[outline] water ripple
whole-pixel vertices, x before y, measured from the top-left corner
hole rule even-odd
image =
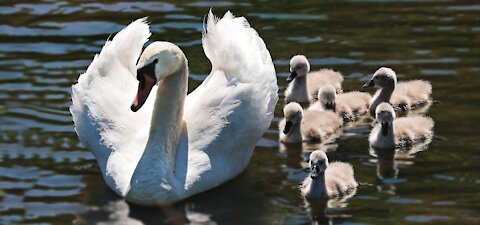
[[[249,13],[248,16],[255,17],[262,19],[285,20],[326,20],[329,18],[325,15],[319,14],[315,15],[303,14],[281,13]]]

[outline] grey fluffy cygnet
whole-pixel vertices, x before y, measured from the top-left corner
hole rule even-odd
[[[291,58],[290,63],[290,71],[291,73],[287,80],[289,84],[285,92],[285,99],[286,103],[292,102],[303,103],[313,102],[312,101],[317,98],[318,91],[323,84],[331,84],[335,87],[337,92],[342,92],[342,88],[341,86],[344,79],[341,73],[335,71],[330,69],[322,69],[318,71],[310,72],[310,65],[307,59],[304,55],[296,55]]]
[[[371,95],[364,92],[354,91],[343,93],[337,94],[334,86],[329,84],[324,84],[320,89],[318,93],[318,101],[317,101],[310,105],[309,110],[317,110],[322,111],[327,110],[331,110],[335,112],[342,117],[345,122],[352,121],[362,115],[367,113],[369,110]]]
[[[371,79],[362,86],[365,88],[375,86],[380,88],[373,96],[370,106],[370,112],[372,116],[375,114],[375,110],[380,103],[389,102],[395,109],[404,110],[409,110],[425,104],[430,101],[430,96],[432,92],[432,86],[428,81],[420,80],[415,80],[400,82],[397,83],[396,73],[390,68],[384,67],[380,67],[373,75]]]
[[[334,162],[329,164],[327,155],[323,151],[317,150],[311,153],[309,162],[311,173],[303,182],[301,188],[301,192],[303,196],[311,198],[334,197],[348,194],[355,190],[358,185],[354,177],[354,172],[353,168],[350,164],[342,162]]]
[[[280,141],[284,143],[296,143],[304,141],[309,142],[325,142],[336,135],[333,135],[340,129],[343,124],[342,120],[336,113],[329,111],[316,111],[304,110],[297,102],[291,102],[284,107],[284,119],[279,123]]]
[[[372,130],[369,137],[369,141],[372,147],[377,148],[407,148],[419,143],[426,141],[432,138],[433,134],[434,121],[430,117],[422,116],[403,117],[401,118],[395,119],[395,112],[392,106],[387,103],[380,103],[376,109],[376,119],[378,123]]]

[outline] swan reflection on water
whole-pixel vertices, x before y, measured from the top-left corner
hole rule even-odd
[[[309,215],[309,219],[311,223],[316,225],[325,224],[334,224],[334,220],[340,220],[349,218],[353,216],[352,214],[348,213],[347,209],[349,202],[348,200],[352,198],[356,194],[357,190],[353,189],[349,194],[344,196],[327,199],[326,198],[320,199],[304,199],[304,206]]]
[[[163,205],[159,207],[145,207],[129,203],[119,197],[109,190],[102,182],[100,177],[86,181],[89,191],[83,201],[87,208],[86,212],[79,214],[75,220],[75,224],[95,224],[99,221],[99,224],[199,224],[223,224],[227,222],[230,224],[263,224],[262,220],[273,216],[276,203],[271,201],[263,191],[259,190],[257,177],[248,170],[235,179],[219,187],[192,197],[186,200],[173,205]],[[233,222],[230,218],[237,218]]]
[[[399,173],[399,167],[404,167],[413,165],[417,153],[428,149],[430,142],[431,144],[432,139],[431,138],[422,143],[417,144],[408,149],[387,149],[375,148],[370,145],[369,154],[375,158],[370,159],[370,163],[375,163],[377,167],[376,174],[379,180],[383,181],[377,188],[379,192],[386,192],[391,194],[395,194],[395,184],[402,182],[404,180],[398,177]]]
[[[318,143],[314,144],[310,143],[301,143],[287,144],[281,143],[279,147],[279,153],[285,160],[287,179],[298,183],[300,188],[300,184],[309,174],[309,157],[312,152],[318,150],[327,153],[335,152],[339,145],[335,143]],[[318,199],[314,198],[303,198],[304,206],[308,214],[303,217],[302,221],[307,220],[312,224],[333,224],[334,220],[348,218],[352,216],[346,210],[348,207],[349,199],[356,195],[357,189],[354,189],[346,195],[329,198],[322,198]],[[299,220],[298,219],[289,218],[293,220]],[[300,196],[300,191],[298,191],[298,195]]]

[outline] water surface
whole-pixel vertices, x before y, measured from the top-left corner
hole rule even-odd
[[[478,130],[480,103],[480,4],[475,1],[299,1],[217,1],[124,2],[116,1],[26,1],[1,1],[0,6],[0,124],[0,224],[83,224],[108,223],[145,224],[180,224],[184,222],[207,224],[306,224],[312,223],[355,224],[480,224],[480,162]],[[151,22],[152,40],[166,40],[178,44],[188,56],[191,75],[188,90],[193,90],[209,73],[210,65],[203,53],[200,42],[203,17],[212,5],[215,13],[220,14],[230,9],[237,15],[246,16],[266,42],[275,64],[282,98],[277,106],[274,123],[259,144],[247,169],[242,175],[222,186],[170,207],[158,208],[144,208],[129,204],[115,195],[104,183],[93,156],[80,144],[74,131],[68,108],[70,104],[70,87],[87,67],[108,37],[136,18],[147,16]],[[346,78],[344,90],[358,90],[371,73],[381,66],[389,66],[397,71],[400,80],[419,78],[429,80],[434,88],[433,97],[437,102],[423,112],[436,121],[435,138],[426,150],[394,161],[374,158],[370,155],[367,139],[370,127],[370,119],[348,127],[334,145],[320,147],[328,150],[329,159],[353,163],[357,179],[361,184],[354,197],[345,201],[305,201],[299,194],[298,185],[307,174],[305,156],[301,146],[278,146],[276,126],[282,115],[283,98],[290,56],[298,53],[307,54],[314,69],[328,67],[342,72]]]

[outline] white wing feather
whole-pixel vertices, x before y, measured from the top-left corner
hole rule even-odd
[[[275,71],[270,54],[265,44],[244,17],[235,17],[228,11],[220,21],[210,12],[207,21],[207,29],[204,33],[202,41],[205,54],[212,63],[212,71],[205,81],[186,98],[184,118],[187,124],[189,135],[189,151],[193,150],[188,157],[189,165],[197,163],[194,171],[188,171],[186,188],[190,188],[195,179],[201,176],[211,181],[214,187],[227,180],[233,174],[238,174],[245,168],[248,163],[256,143],[268,128],[272,119],[275,106],[278,100],[278,89]],[[198,156],[203,159],[208,158],[210,162],[198,167],[201,162],[194,159]],[[217,171],[212,173],[203,173],[207,171]]]
[[[136,165],[144,149],[147,139],[153,106],[156,90],[156,86],[152,91],[148,100],[139,112],[133,113],[130,109],[130,105],[136,92],[138,83],[135,78],[136,72],[136,62],[139,57],[143,46],[151,34],[145,18],[134,21],[121,31],[110,41],[106,42],[100,53],[96,55],[85,73],[79,76],[78,83],[72,86],[72,105],[70,109],[78,136],[82,144],[92,151],[96,158],[102,171],[106,171],[116,177],[127,177],[135,170],[129,167]],[[108,176],[104,176],[107,183],[112,182],[119,186],[123,196],[128,188],[128,179],[121,181],[112,179]],[[115,174],[123,174],[118,176]]]

